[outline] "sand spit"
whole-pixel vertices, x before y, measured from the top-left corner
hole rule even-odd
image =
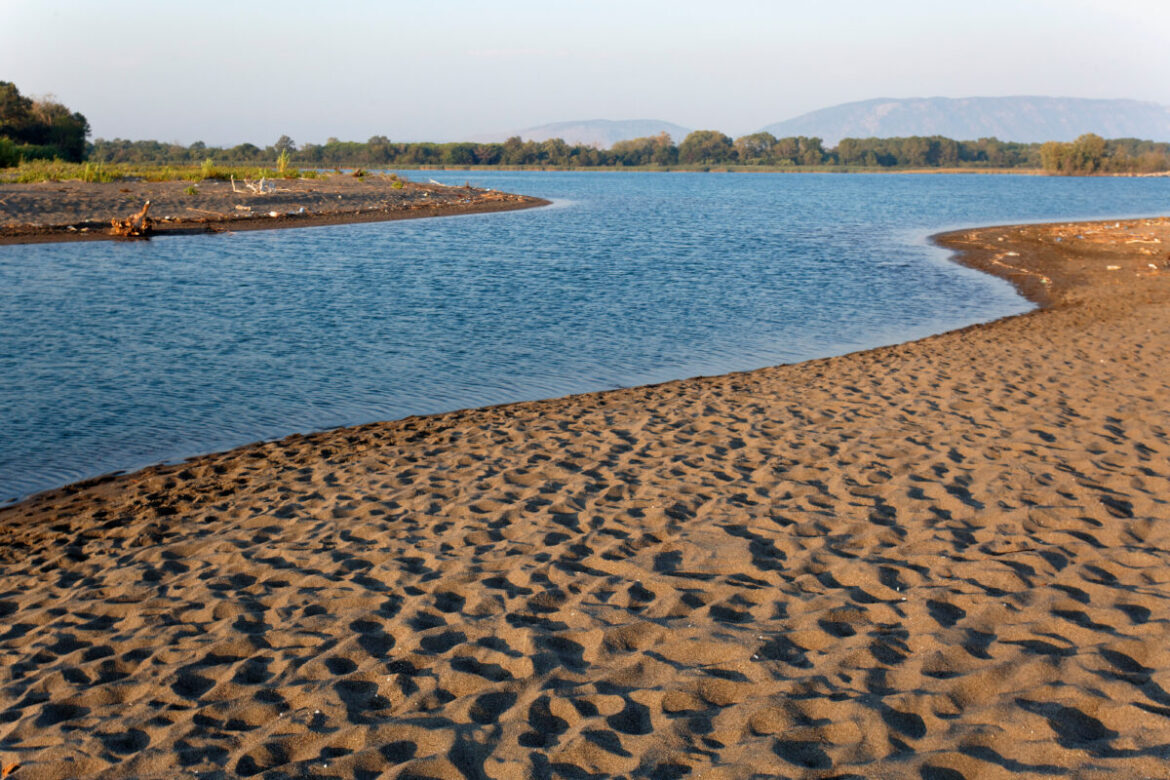
[[[889,348],[752,372],[377,424],[287,439],[46,493],[0,513],[0,764],[19,764],[13,778],[120,777],[905,777],[944,780],[1005,777],[1165,777],[1170,774],[1170,460],[1170,220],[964,230],[941,239],[972,263],[1016,280],[1049,309]]]
[[[370,175],[360,178],[337,173],[319,178],[265,181],[263,192],[252,192],[241,182],[210,180],[194,183],[182,181],[160,182],[130,181],[91,183],[72,181],[25,184],[0,184],[0,244],[109,240],[110,219],[130,217],[150,199],[155,234],[184,234],[381,221],[520,209],[549,204],[543,199],[471,187],[446,186],[430,183],[407,182],[399,189],[390,176]]]

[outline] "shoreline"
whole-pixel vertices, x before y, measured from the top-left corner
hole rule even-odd
[[[533,165],[492,165],[474,166],[412,165],[393,166],[387,170],[470,172],[489,172],[493,171],[516,172],[628,172],[651,173],[782,173],[805,174],[823,173],[842,174],[913,174],[918,175],[941,174],[1032,175],[1050,175],[1042,169],[1030,168],[933,168],[929,167],[917,168],[834,166],[809,166],[727,165],[714,163],[701,165],[645,166],[588,166],[569,167]],[[1103,176],[1170,176],[1169,171],[1165,174],[1099,174]]]
[[[997,252],[966,247],[963,236],[991,231],[1009,231],[1069,224],[1074,225],[1104,226],[1121,222],[1132,223],[1162,219],[1157,216],[1065,223],[1041,222],[948,230],[926,236],[926,241],[952,253],[949,261],[1006,280],[1024,298],[1035,305],[1034,309],[1018,314],[970,325],[917,339],[833,356],[712,375],[700,375],[617,389],[598,390],[527,401],[508,401],[495,404],[340,426],[309,432],[296,432],[269,439],[262,439],[221,450],[213,450],[95,475],[54,487],[7,499],[0,498],[0,521],[4,511],[46,494],[109,482],[153,469],[174,468],[206,458],[216,457],[247,449],[298,439],[325,436],[348,430],[489,410],[534,404],[542,404],[633,389],[654,388],[716,377],[731,376],[868,354],[874,351],[918,343],[952,333],[960,333],[1007,319],[1030,316],[1049,308],[1054,304],[1052,288],[1039,282],[1040,274],[1007,266],[995,259]],[[298,216],[286,215],[274,220],[266,217],[233,220],[230,228],[160,225],[155,235],[200,235],[262,229],[322,226],[517,210],[551,205],[551,201],[527,196],[515,196],[524,199],[523,204],[493,203],[407,211]],[[78,241],[131,240],[108,235],[76,234],[31,236],[31,240],[15,243],[56,243]],[[5,245],[5,237],[0,233],[0,246]]]
[[[968,228],[931,237],[965,264],[1007,279],[1043,308],[906,343],[796,364],[297,435],[48,491],[0,510],[0,612],[13,627],[0,640],[0,761],[22,764],[15,777],[161,773],[181,758],[191,771],[388,772],[435,776],[520,776],[544,766],[575,774],[686,773],[738,778],[755,772],[959,775],[1096,771],[1156,777],[1170,757],[1166,601],[1170,599],[1170,410],[1170,218]]]
[[[415,208],[410,210],[380,210],[331,214],[284,214],[277,217],[253,217],[202,223],[164,223],[156,225],[148,238],[184,235],[208,235],[241,231],[300,228],[444,217],[523,210],[551,205],[549,200],[524,196],[524,200]],[[94,241],[131,241],[140,239],[114,236],[107,233],[69,231],[65,228],[34,229],[27,233],[0,233],[0,246],[46,243],[64,243]],[[101,222],[92,226],[99,227]]]
[[[393,189],[394,179],[374,175],[358,180],[339,175],[321,179],[281,180],[272,192],[252,193],[229,189],[227,181],[206,180],[193,187],[195,194],[186,193],[187,181],[98,183],[48,182],[31,185],[0,185],[0,244],[4,245],[109,240],[141,240],[151,236],[198,235],[249,230],[276,229],[362,223],[519,210],[550,205],[545,199],[475,188],[412,183]],[[150,236],[130,239],[109,234],[110,219],[127,217],[148,200],[152,201],[154,222]],[[31,224],[33,214],[40,220],[46,211],[51,224]],[[43,204],[51,200],[56,211]]]
[[[1046,176],[1067,178],[1071,175],[1050,173],[1040,168],[982,168],[966,167],[938,168],[926,167],[918,168],[831,166],[753,166],[712,164],[691,166],[628,166],[566,167],[531,165],[488,165],[478,166],[402,165],[391,166],[390,170],[418,171],[517,172],[629,172],[652,173],[782,173],[805,174],[823,173],[842,174],[910,174],[917,175],[960,174]],[[1170,171],[1145,173],[1131,172],[1106,172],[1075,175],[1081,178],[1170,178]]]

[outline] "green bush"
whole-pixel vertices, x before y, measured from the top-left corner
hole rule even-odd
[[[8,138],[0,137],[0,168],[15,166],[19,163],[20,159],[17,153],[17,145]]]
[[[21,95],[14,83],[0,80],[0,138],[6,139],[19,150],[14,160],[11,155],[12,149],[8,144],[0,155],[0,166],[7,167],[17,164],[22,160],[62,158],[76,163],[84,159],[89,126],[85,117],[50,99],[34,99]]]
[[[27,144],[18,144],[8,138],[0,137],[0,168],[19,166],[23,162],[47,160],[53,160],[58,157],[57,149],[50,146]]]

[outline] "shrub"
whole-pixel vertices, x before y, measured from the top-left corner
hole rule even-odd
[[[114,172],[107,171],[101,163],[92,164],[86,162],[80,178],[84,182],[95,183],[115,181],[118,177]]]
[[[20,160],[17,151],[17,147],[15,143],[9,139],[4,137],[0,137],[0,168],[15,166]]]

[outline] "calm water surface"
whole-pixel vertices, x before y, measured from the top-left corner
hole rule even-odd
[[[115,243],[0,247],[0,501],[105,472],[203,453],[299,431],[792,362],[910,339],[1029,309],[1006,283],[951,264],[924,237],[946,228],[1008,222],[1156,214],[1170,211],[1170,179],[1065,179],[1018,176],[912,176],[721,174],[409,172],[412,178],[476,184],[551,198],[551,208],[504,214]]]

